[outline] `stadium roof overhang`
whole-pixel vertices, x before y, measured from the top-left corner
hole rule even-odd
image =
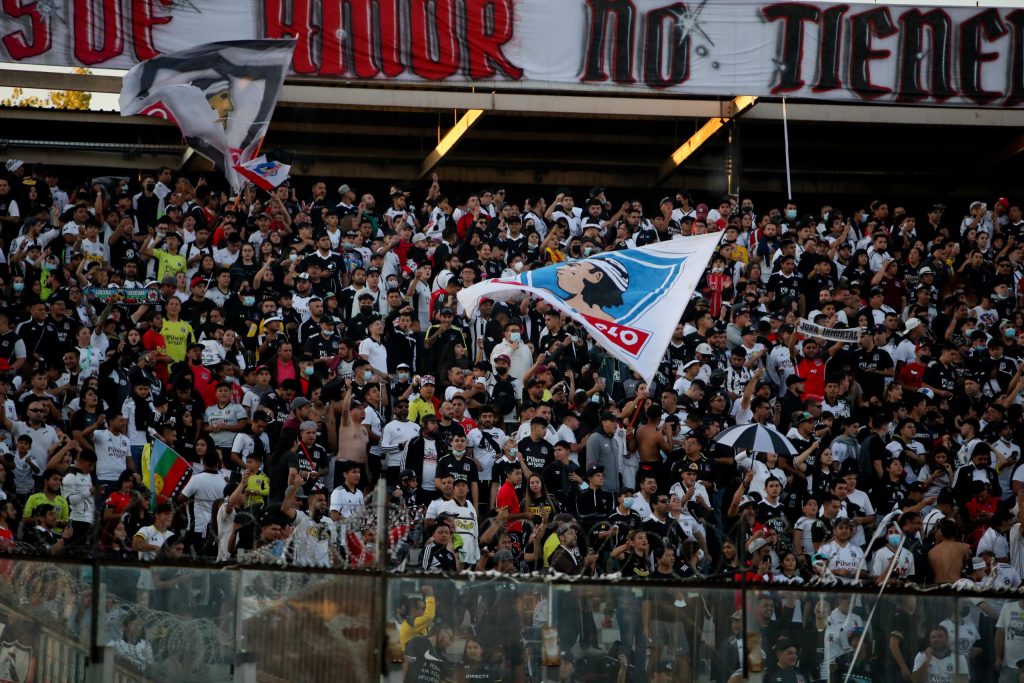
[[[776,193],[785,187],[781,101],[760,98],[688,99],[666,96],[608,94],[593,90],[550,93],[437,89],[288,81],[263,150],[291,156],[293,175],[390,181],[418,179],[437,167],[447,182],[479,184],[653,187]],[[1024,110],[789,102],[787,109],[794,195],[864,196],[880,190],[914,196],[943,196],[1018,189],[1024,146]],[[115,112],[0,108],[2,153],[58,165],[87,165],[116,170],[166,165],[201,170],[209,167],[206,160],[187,149],[173,124],[147,117],[122,118]],[[0,86],[117,93],[121,86],[119,77],[0,69]]]

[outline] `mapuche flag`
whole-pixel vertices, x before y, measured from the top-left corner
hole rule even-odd
[[[164,442],[156,438],[149,448],[149,452],[143,454],[143,472],[149,475],[145,483],[152,493],[151,500],[152,506],[164,502],[172,502],[191,477],[192,473],[191,464]],[[148,466],[145,462],[148,454]]]

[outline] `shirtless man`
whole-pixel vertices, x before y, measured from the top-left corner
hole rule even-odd
[[[352,398],[352,379],[345,379],[346,388],[341,402],[332,404],[331,409],[328,413],[328,424],[329,434],[337,434],[337,460],[345,460],[363,464],[367,463],[367,449],[369,438],[366,427],[362,423],[364,416],[364,406]],[[340,416],[340,425],[337,417]]]
[[[666,421],[659,429],[658,425],[663,411],[660,406],[653,404],[646,409],[648,421],[632,432],[629,444],[629,449],[638,451],[641,472],[648,472],[654,474],[659,484],[664,486],[667,481],[666,470],[663,464],[662,453],[669,454],[673,451],[672,424]]]
[[[934,575],[934,580],[936,584],[954,583],[960,579],[962,570],[965,564],[971,558],[971,550],[970,545],[956,540],[957,534],[956,522],[949,518],[945,518],[937,524],[934,533],[936,544],[928,553],[928,559]]]

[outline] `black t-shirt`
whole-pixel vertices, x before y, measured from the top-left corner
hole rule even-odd
[[[895,367],[889,353],[876,346],[871,352],[861,348],[854,353],[854,361],[857,372],[857,377],[865,396],[881,396],[885,385],[885,377],[866,371],[871,370],[885,371]]]
[[[524,462],[531,471],[538,474],[542,472],[547,465],[553,461],[554,457],[553,447],[544,439],[534,442],[531,437],[527,437],[518,442],[518,447]]]
[[[924,381],[930,386],[951,392],[955,391],[956,383],[956,370],[954,366],[945,366],[936,359],[930,363],[926,369]]]
[[[788,297],[795,299],[799,299],[800,281],[796,274],[794,273],[787,276],[781,272],[776,272],[769,277],[768,290],[774,294],[775,298],[774,305],[779,306],[782,300]]]
[[[279,455],[276,461],[270,470],[269,477],[269,500],[279,503],[283,501],[288,487],[288,479],[290,468],[294,468],[300,471],[300,465],[298,455],[293,451],[288,451]]]
[[[437,463],[435,478],[442,478],[447,475],[451,475],[456,480],[463,480],[473,483],[479,482],[478,470],[474,462],[468,457],[457,458],[451,453],[440,458]]]
[[[767,500],[763,500],[757,503],[756,510],[756,521],[774,530],[777,534],[782,535],[787,533],[789,525],[786,516],[786,509],[780,502],[773,506]]]
[[[408,641],[404,653],[408,662],[408,666],[405,678],[405,683],[441,683],[448,679],[447,674],[450,665],[444,653],[437,651],[429,639],[423,636],[418,636]]]
[[[210,312],[219,307],[213,300],[206,298],[198,302],[191,297],[181,305],[181,319],[188,321],[194,329],[198,329],[206,324]]]

